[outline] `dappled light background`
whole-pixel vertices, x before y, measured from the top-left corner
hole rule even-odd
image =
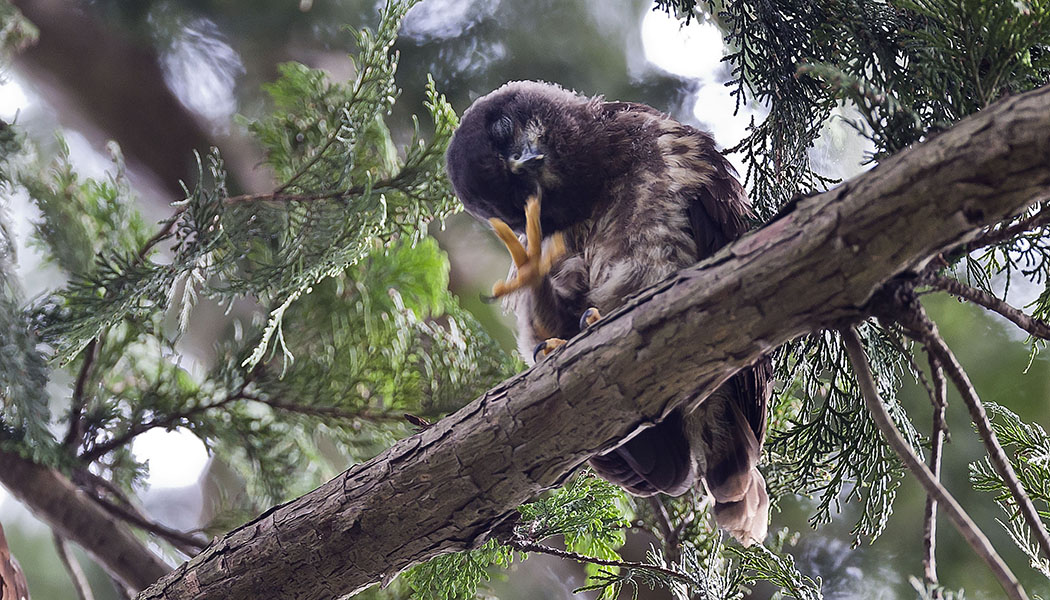
[[[192,152],[219,146],[231,172],[231,192],[268,190],[273,186],[259,150],[247,137],[243,122],[266,114],[268,104],[260,86],[276,77],[276,65],[290,59],[327,70],[333,78],[344,79],[353,73],[351,37],[344,29],[376,24],[376,0],[297,1],[292,0],[84,1],[23,0],[14,3],[42,30],[39,43],[16,58],[0,88],[0,117],[17,120],[45,154],[57,150],[59,131],[81,173],[95,177],[111,167],[111,153],[122,152],[148,221],[168,216],[184,181],[191,185],[197,172]],[[428,73],[460,113],[481,95],[512,79],[542,79],[586,94],[647,103],[713,133],[721,147],[731,147],[743,138],[749,122],[765,117],[765,107],[731,95],[721,36],[716,23],[700,17],[685,27],[644,0],[605,2],[581,0],[425,0],[408,14],[397,49],[401,57],[398,80],[403,92],[389,123],[398,142],[410,139],[413,113],[423,114],[424,87]],[[841,519],[813,530],[806,521],[814,508],[806,497],[784,500],[773,517],[773,527],[789,527],[801,534],[792,550],[802,573],[823,579],[825,598],[915,598],[908,576],[920,574],[923,496],[916,483],[905,481],[887,531],[871,547],[849,548],[855,509],[843,503]],[[986,400],[1006,404],[1026,420],[1050,424],[1048,362],[1040,355],[1030,365],[1024,338],[1003,321],[943,297],[927,297],[925,302]],[[235,475],[210,459],[201,443],[186,431],[143,434],[134,444],[135,455],[150,459],[149,487],[142,494],[147,512],[170,527],[187,530],[202,526],[226,496],[244,493]],[[478,297],[507,272],[508,257],[487,229],[464,214],[431,227],[452,261],[451,288],[509,351],[514,348],[510,320]],[[966,414],[950,394],[951,446],[945,457],[944,480],[979,523],[1033,592],[1050,595],[1045,582],[1034,581],[1023,556],[1006,538],[993,505],[968,486],[967,464],[983,455]],[[0,517],[14,552],[26,569],[34,598],[73,598],[73,591],[56,557],[48,530],[0,489]],[[533,557],[490,585],[503,600],[594,596],[570,592],[586,581],[581,567],[547,557]],[[945,521],[940,528],[939,560],[942,580],[949,588],[966,587],[968,598],[997,598],[997,588],[985,569]],[[811,151],[814,162],[824,174],[845,179],[863,170],[867,144],[846,122],[849,112],[844,110]],[[29,298],[56,284],[57,271],[44,267],[26,241],[36,215],[25,197],[0,198],[19,244],[19,270]],[[183,366],[200,374],[210,362],[223,312],[202,302],[192,329],[182,342]],[[909,383],[902,397],[923,432],[929,429],[926,392]],[[624,557],[641,561],[651,540],[631,535]],[[109,588],[100,569],[89,570],[98,598]],[[67,397],[71,382],[57,379],[51,383],[55,396]],[[1024,288],[1014,288],[1014,305],[1032,301]],[[642,590],[640,598],[668,598],[667,592]],[[758,587],[752,597],[765,599],[771,591]]]

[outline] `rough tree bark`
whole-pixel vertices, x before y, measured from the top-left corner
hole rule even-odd
[[[251,523],[229,533],[140,595],[140,599],[279,598],[316,599],[346,596],[438,554],[473,547],[515,516],[515,507],[558,484],[590,456],[617,443],[685,401],[698,401],[740,368],[783,343],[805,333],[865,319],[869,300],[888,280],[917,269],[939,254],[1046,197],[1050,188],[1050,87],[1007,99],[827,193],[799,201],[789,212],[698,265],[641,295],[535,367],[506,382],[424,432],[401,441],[371,461],[356,466],[306,496],[269,510]]]

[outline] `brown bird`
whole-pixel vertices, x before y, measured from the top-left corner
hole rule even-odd
[[[717,149],[710,135],[681,123],[646,105],[584,97],[547,83],[512,82],[481,98],[466,111],[447,151],[447,171],[457,194],[470,214],[490,222],[511,253],[514,263],[509,281],[497,283],[492,292],[517,313],[519,346],[526,359],[537,360],[604,314],[621,306],[628,297],[709,256],[746,231],[750,205],[732,167]],[[595,472],[639,496],[683,494],[700,479],[713,499],[716,522],[745,545],[765,539],[768,522],[768,499],[764,480],[757,467],[766,425],[771,363],[766,358],[737,374],[692,410],[679,409],[613,450],[590,459]]]

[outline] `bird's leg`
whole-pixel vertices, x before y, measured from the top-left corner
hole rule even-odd
[[[493,287],[492,298],[499,298],[524,287],[534,287],[540,284],[549,271],[553,263],[565,253],[564,237],[560,232],[553,234],[546,255],[542,250],[542,233],[540,225],[540,206],[538,197],[534,196],[528,200],[526,208],[526,243],[524,247],[507,224],[496,218],[490,219],[490,223],[498,237],[502,240],[511,255],[517,271],[514,277],[507,281],[498,281]]]
[[[549,354],[559,347],[565,344],[566,340],[559,338],[550,338],[538,344],[534,350],[533,355],[534,361],[544,358]],[[581,331],[589,327],[599,320],[601,316],[597,308],[589,307],[583,314],[580,320],[579,327]]]
[[[593,307],[589,307],[581,316],[579,324],[579,329],[582,331],[588,328],[602,318],[602,317],[597,308]]]

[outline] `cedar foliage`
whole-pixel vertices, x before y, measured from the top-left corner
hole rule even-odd
[[[63,154],[36,162],[12,125],[0,127],[0,184],[27,193],[42,215],[34,241],[69,281],[32,302],[22,297],[6,228],[0,231],[0,447],[72,474],[91,470],[112,484],[111,495],[133,497],[146,468],[128,450],[133,438],[152,429],[187,429],[241,476],[250,494],[233,496],[208,529],[219,532],[340,472],[349,460],[365,460],[410,430],[401,413],[438,418],[519,369],[448,291],[448,260],[426,230],[459,209],[443,173],[443,152],[457,121],[454,111],[430,82],[425,108],[434,133],[396,149],[385,121],[398,98],[394,42],[402,16],[420,0],[391,0],[382,7],[375,31],[354,31],[356,75],[344,84],[297,63],[282,65],[279,79],[266,87],[274,107],[267,118],[244,123],[264,149],[278,182],[270,194],[231,196],[218,152],[199,157],[199,179],[159,228],[143,222],[116,150],[111,177],[84,181]],[[770,219],[796,196],[821,191],[837,182],[815,171],[807,153],[839,107],[847,108],[855,128],[870,140],[872,163],[928,137],[1010,93],[1045,85],[1050,77],[1050,2],[985,3],[973,0],[825,1],[806,3],[758,0],[729,3],[658,0],[655,5],[683,19],[713,19],[725,33],[737,102],[761,104],[770,112],[735,149],[747,164],[746,180],[760,220]],[[666,587],[678,598],[739,598],[757,581],[772,582],[786,598],[821,598],[821,582],[798,572],[790,555],[794,534],[777,531],[763,547],[735,548],[713,527],[700,493],[650,503],[628,497],[615,487],[583,472],[562,488],[520,508],[520,520],[503,539],[415,567],[375,596],[474,598],[493,570],[527,557],[520,549],[558,540],[579,557],[616,564],[628,525],[650,530],[660,543],[642,564],[590,565],[588,589],[610,599],[640,586]],[[903,470],[868,418],[837,334],[823,332],[777,351],[779,390],[773,409],[765,466],[773,499],[792,494],[817,497],[814,526],[835,519],[842,502],[857,502],[860,515],[852,530],[854,544],[880,536],[890,515]],[[988,290],[994,280],[1024,277],[1046,287],[1031,311],[1042,319],[1050,310],[1050,246],[1042,227],[957,259],[947,269]],[[916,451],[924,441],[894,397],[904,379],[916,376],[910,345],[895,327],[872,321],[861,330],[881,393]],[[1047,435],[998,406],[995,424],[1027,489],[1048,518]],[[230,311],[213,368],[194,369],[179,343],[202,299]],[[970,469],[975,488],[992,492],[1004,510],[1004,525],[1038,570],[1050,576],[993,468],[979,461]],[[49,397],[44,386],[62,369],[74,383],[59,397]]]

